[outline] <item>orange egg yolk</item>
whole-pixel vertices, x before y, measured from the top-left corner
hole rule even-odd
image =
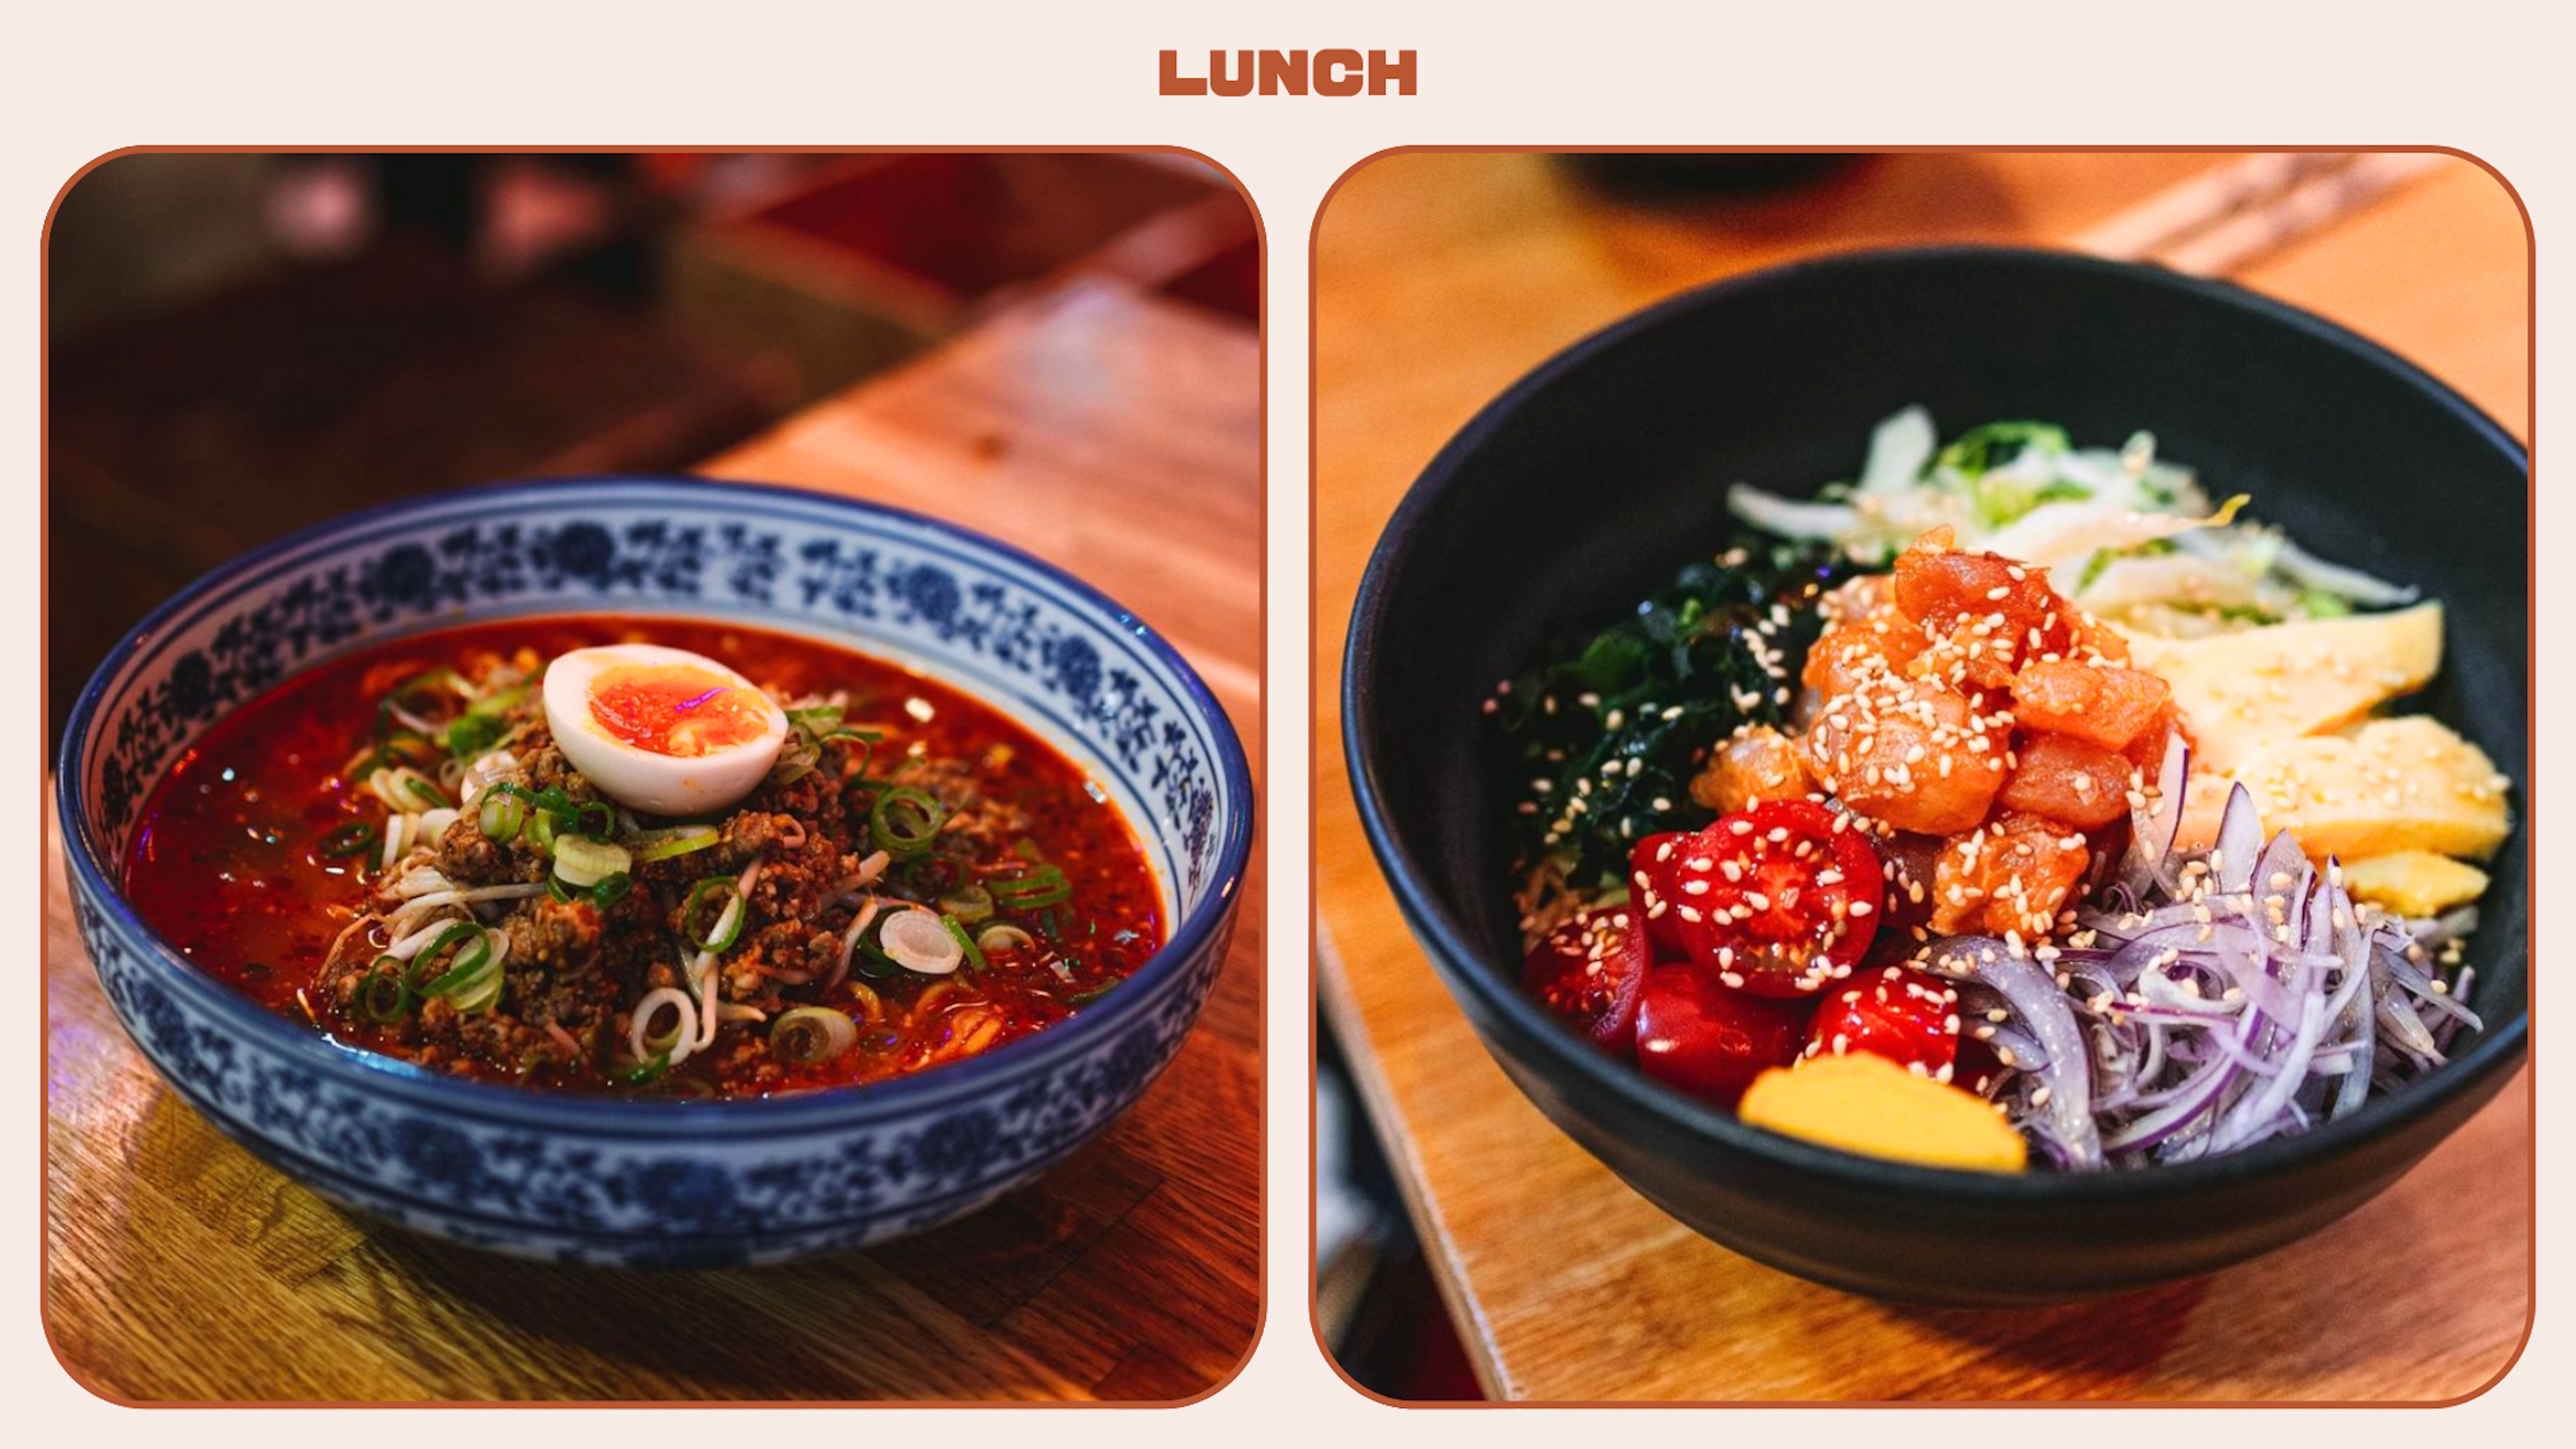
[[[746,689],[706,670],[687,665],[617,665],[600,671],[588,691],[592,717],[605,733],[631,746],[672,758],[695,758],[760,738],[768,728],[768,714]]]

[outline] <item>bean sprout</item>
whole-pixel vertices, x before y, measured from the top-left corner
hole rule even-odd
[[[838,986],[848,975],[853,955],[860,938],[881,908],[881,902],[871,895],[864,902],[850,925],[845,931],[835,966],[824,983],[827,991]]]
[[[701,948],[689,968],[690,979],[699,991],[699,1027],[694,1049],[702,1049],[713,1044],[717,1029],[721,979],[715,951]],[[710,939],[728,939],[746,910],[749,894],[763,867],[765,861],[755,858],[738,879],[733,894],[710,931]]]
[[[697,1049],[698,1044],[689,1028],[692,1015],[692,1004],[686,993],[674,987],[662,987],[647,993],[636,1006],[629,1025],[629,1044],[632,1055],[641,1062],[653,1054],[647,1048],[646,1035],[652,1019],[665,1004],[672,1006],[678,1014],[673,1044],[668,1050],[668,1067],[677,1067]]]

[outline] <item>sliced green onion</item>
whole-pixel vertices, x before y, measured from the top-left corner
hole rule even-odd
[[[701,948],[721,954],[730,948],[739,937],[747,910],[733,912],[730,924],[726,920],[727,907],[739,898],[738,883],[733,876],[708,877],[697,884],[686,899],[680,918],[682,932]],[[691,927],[702,904],[710,895],[722,892],[715,919],[703,935]]]
[[[527,821],[527,837],[531,845],[542,851],[551,852],[556,838],[556,829],[553,816],[541,809],[530,815]]]
[[[527,695],[530,686],[521,683],[492,691],[471,703],[464,713],[450,723],[445,733],[446,744],[451,753],[463,761],[477,758],[491,749],[511,729],[505,714]]]
[[[1038,910],[1065,902],[1071,895],[1070,883],[1060,868],[1047,863],[1026,869],[1017,876],[991,879],[985,883],[999,908],[1017,913]]]
[[[965,966],[971,972],[980,972],[986,968],[986,959],[962,923],[954,916],[943,915],[941,919],[945,927],[961,949]]]
[[[1100,986],[1084,991],[1067,998],[1068,1004],[1077,1007],[1087,1006],[1099,1001],[1123,983],[1119,981],[1113,981]]]
[[[870,812],[870,822],[876,845],[897,857],[919,856],[930,849],[947,818],[947,810],[926,792],[910,786],[893,786],[880,793]]]
[[[1031,949],[1036,945],[1035,938],[1019,927],[1005,922],[998,922],[984,928],[976,937],[979,948],[988,955]]]
[[[433,668],[411,678],[396,686],[387,698],[408,708],[414,695],[436,690],[454,688],[458,678],[454,670],[442,666]]]
[[[844,715],[843,707],[836,705],[822,705],[787,710],[786,714],[792,725],[811,734],[819,735],[838,727]]]
[[[634,864],[631,855],[624,847],[577,835],[560,835],[553,844],[554,874],[571,887],[591,889],[610,876],[628,873]]]
[[[858,762],[851,772],[855,777],[864,778],[873,761],[873,748],[883,740],[883,732],[842,728],[833,730],[821,737],[820,743],[826,745],[843,742],[855,742],[861,747]]]
[[[615,809],[604,801],[590,801],[579,806],[567,824],[578,834],[592,842],[608,842],[614,834],[616,820]]]
[[[771,784],[782,785],[794,784],[814,772],[820,762],[817,748],[800,732],[782,748],[767,779]]]
[[[483,940],[483,928],[473,923],[460,921],[452,923],[434,937],[410,962],[410,974],[416,979],[426,973],[431,963],[450,948],[471,940],[488,955],[488,942]],[[458,958],[450,961],[451,971],[422,988],[425,994],[440,994],[438,984],[454,974],[453,968],[462,964],[465,952],[459,951]]]
[[[415,1001],[398,972],[379,972],[368,976],[358,986],[353,1003],[357,1014],[364,1020],[377,1025],[390,1025],[408,1018]]]
[[[394,811],[408,813],[431,807],[442,807],[449,804],[443,791],[409,765],[390,765],[364,776],[368,789]]]
[[[719,842],[721,834],[717,827],[707,824],[694,824],[640,832],[630,836],[624,842],[639,864],[677,857],[713,846]]]
[[[334,829],[324,837],[320,849],[323,856],[330,858],[340,858],[364,854],[373,846],[377,838],[376,826],[362,822],[350,822]]]
[[[447,999],[460,1013],[474,1014],[490,1009],[499,999],[504,978],[493,950],[490,933],[480,926],[460,922],[439,934],[416,960],[417,969],[426,970],[421,964],[434,959],[451,944],[459,946],[445,973],[419,989],[424,996]]]
[[[528,811],[515,786],[497,785],[486,790],[478,812],[478,824],[483,836],[496,843],[505,844],[516,838],[526,822]]]
[[[496,714],[469,711],[450,722],[445,731],[445,745],[449,752],[461,761],[475,759],[487,752],[508,730],[507,722]]]
[[[989,919],[995,912],[995,902],[991,892],[981,885],[971,883],[939,897],[938,904],[943,912],[963,922],[971,924]]]
[[[772,1053],[795,1065],[815,1065],[838,1058],[857,1044],[856,1024],[842,1011],[804,1005],[783,1013],[771,1027],[768,1039]]]
[[[905,969],[927,975],[947,975],[956,972],[963,961],[966,942],[952,933],[944,918],[926,909],[912,908],[896,911],[881,923],[878,933],[880,946],[891,960]]]
[[[634,885],[631,875],[622,871],[604,877],[592,889],[590,897],[594,905],[603,911],[612,909],[632,893]]]

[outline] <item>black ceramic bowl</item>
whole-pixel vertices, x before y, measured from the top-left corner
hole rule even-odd
[[[1707,1236],[1771,1265],[1849,1290],[1932,1303],[2026,1303],[2118,1291],[2205,1273],[2285,1244],[2355,1209],[2410,1168],[2508,1081],[2526,1053],[2527,832],[2504,848],[2470,953],[2486,1027],[2439,1073],[2322,1129],[2213,1160],[2116,1175],[1980,1175],[1871,1160],[1749,1127],[1605,1057],[1519,992],[1505,757],[1474,746],[1481,699],[1564,626],[1606,623],[1729,532],[1722,493],[1733,480],[1792,490],[1855,471],[1873,422],[1912,402],[1952,429],[1995,418],[2052,418],[2090,442],[2151,428],[2164,455],[2194,465],[2216,493],[2251,492],[2255,509],[2322,555],[2416,584],[2449,607],[2445,670],[2418,703],[2479,742],[2528,798],[2527,455],[2497,425],[2416,368],[2349,332],[2234,287],[2072,255],[1978,248],[1855,254],[1762,272],[1674,298],[1568,348],[1487,407],[1431,462],[1387,528],[1362,584],[1348,647],[1343,702],[1350,762],[1365,828],[1413,929],[1495,1059],[1548,1116],[1645,1196]]]

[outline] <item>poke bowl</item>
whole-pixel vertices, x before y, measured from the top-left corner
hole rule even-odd
[[[1425,469],[1381,536],[1355,605],[1343,678],[1344,732],[1363,825],[1411,930],[1504,1073],[1552,1122],[1663,1211],[1768,1265],[1850,1291],[1933,1304],[2030,1304],[2130,1290],[2204,1274],[2293,1242],[2390,1186],[2505,1085],[2525,1059],[2528,833],[2528,455],[2500,427],[2414,366],[2340,327],[2220,282],[2062,253],[1976,248],[1857,253],[1755,273],[1675,297],[1565,349],[1470,420]],[[2455,746],[2482,833],[2423,866],[2464,881],[2416,917],[2363,894],[2360,851],[2270,752],[2376,750],[2384,726]],[[2353,671],[2367,697],[2256,739],[2221,718],[2211,699],[2256,677],[2267,709],[2314,702],[2268,671],[2226,677],[2193,661],[2298,640],[2414,630],[2410,667]],[[2242,599],[2185,628],[2135,629],[2107,585],[2258,547]],[[2039,780],[2036,759],[2104,757],[2103,796],[2066,805],[2032,838],[2072,860],[2031,918],[2030,879],[1976,877],[1977,862],[2080,770]],[[2153,724],[2109,731],[2100,691],[2053,722],[2025,690],[2044,662],[2152,688]],[[1918,738],[1892,706],[1872,715],[1828,641],[1860,637],[1887,698],[1924,702]],[[1979,583],[1941,636],[1907,589],[1944,569]],[[1738,745],[1769,748],[1798,783],[1783,796],[1748,793]],[[1988,781],[1955,823],[1905,813],[1959,778]],[[1817,916],[1774,952],[1786,868]],[[2396,798],[2448,766],[2394,767],[2372,777]],[[2096,507],[2110,492],[2158,484],[2153,505]],[[2034,517],[2113,531],[2046,540]],[[2329,673],[2340,645],[2300,644]]]
[[[70,713],[54,780],[78,929],[120,1023],[175,1093],[242,1146],[336,1204],[474,1247],[567,1262],[641,1266],[759,1265],[866,1245],[954,1220],[1031,1181],[1109,1128],[1179,1052],[1225,958],[1249,847],[1253,797],[1236,732],[1187,662],[1143,621],[1055,567],[957,526],[886,507],[772,486],[673,477],[544,480],[434,496],[351,515],[270,545],[200,579],[138,626],[104,661]]]

